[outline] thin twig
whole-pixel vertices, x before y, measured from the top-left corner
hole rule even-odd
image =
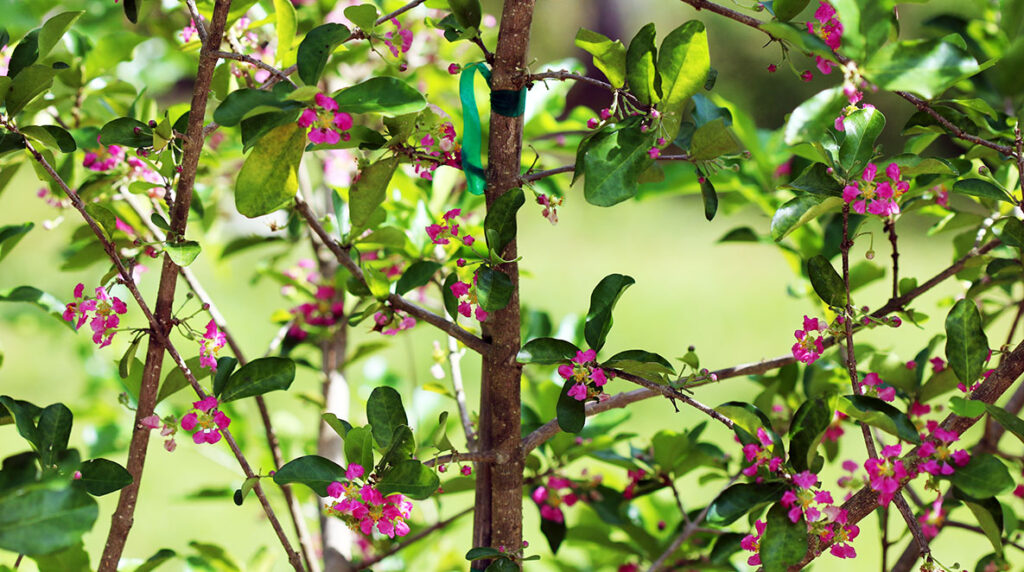
[[[733,421],[710,407],[669,386],[663,384],[648,380],[642,377],[619,370],[613,369],[608,369],[618,377],[659,393],[671,399],[678,400],[700,411],[723,424],[731,430],[734,425]]]
[[[199,12],[194,0],[185,0],[186,5],[190,14],[190,16],[197,30],[198,35],[202,44],[206,45],[208,36],[202,16]]]
[[[853,244],[849,236],[849,223],[850,205],[845,203],[842,210],[842,235],[840,247],[842,266],[842,275],[844,284],[846,301],[843,321],[847,349],[846,354],[846,364],[854,395],[862,395],[857,369],[853,338],[853,330],[854,316],[850,292],[849,251]],[[858,423],[862,432],[869,458],[877,458],[877,451],[867,423],[860,421]]]
[[[735,483],[739,475],[732,477],[725,487],[715,496],[693,520],[687,523],[681,532],[668,547],[654,562],[648,570],[648,572],[657,572],[663,569],[664,564],[671,555],[682,546],[685,541],[696,532],[700,531],[700,525],[706,517],[716,499],[727,489]]]
[[[489,463],[495,461],[495,455],[494,451],[480,451],[476,452],[453,453],[440,456],[424,461],[423,464],[428,467],[433,467],[443,465],[452,462],[478,462]]]
[[[894,299],[899,296],[899,273],[898,260],[899,256],[898,247],[898,238],[895,226],[895,220],[891,218],[887,218],[884,223],[884,229],[888,236],[891,246],[892,268],[892,289],[891,298]]]
[[[448,344],[448,358],[454,394],[467,444],[467,449],[471,452],[476,451],[476,440],[475,433],[467,405],[460,364],[464,351],[459,349],[457,340],[451,335],[447,336]]]
[[[243,62],[260,68],[268,72],[282,81],[286,81],[291,84],[296,85],[282,71],[275,67],[260,60],[247,55],[238,53],[221,51],[216,51],[211,53],[218,58],[222,59],[226,59]]]
[[[482,354],[487,352],[490,345],[481,338],[460,327],[456,324],[415,304],[396,294],[390,294],[386,299],[391,307],[430,324],[454,337],[471,349]],[[327,232],[302,198],[297,196],[295,200],[296,209],[303,217],[314,232],[337,259],[340,264],[344,267],[359,281],[365,284],[365,279],[361,267],[350,257],[350,249],[342,246],[332,237]]]
[[[629,100],[634,105],[638,107],[644,107],[636,97],[631,93],[620,88],[616,88],[611,84],[601,80],[594,78],[574,73],[567,70],[557,70],[553,71],[546,71],[528,75],[526,78],[528,85],[533,82],[539,81],[550,80],[564,81],[571,80],[583,83],[591,84],[622,96]]]
[[[520,178],[523,184],[559,174],[574,172],[574,165],[567,165],[562,167],[541,171],[527,172]]]
[[[438,522],[410,537],[401,543],[385,552],[357,564],[360,570],[366,569],[386,558],[402,550],[408,546],[422,539],[436,531],[442,529],[458,519],[474,511],[474,507],[469,507],[442,521]]]
[[[375,25],[379,25],[384,23],[391,19],[396,17],[418,6],[427,0],[414,0],[392,12],[380,17],[376,20]]]

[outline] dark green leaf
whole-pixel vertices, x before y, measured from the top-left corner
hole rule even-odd
[[[394,493],[401,493],[415,500],[422,500],[428,498],[437,491],[440,484],[437,474],[418,460],[408,459],[400,463],[384,474],[377,486],[378,490],[385,496]]]
[[[456,21],[465,31],[474,28],[479,29],[482,18],[482,9],[480,0],[448,0],[449,6]]]
[[[215,121],[223,126],[232,127],[238,125],[247,118],[274,111],[291,106],[296,106],[296,104],[281,100],[274,92],[250,88],[244,88],[231,92],[221,103],[214,112],[213,117]],[[327,26],[337,26],[344,27],[337,24],[327,24]],[[302,64],[300,59],[300,70]]]
[[[161,549],[150,557],[144,563],[134,570],[134,572],[150,572],[172,558],[176,557],[176,553],[172,550],[164,548],[166,549]]]
[[[794,524],[788,517],[788,509],[780,503],[771,506],[766,517],[766,527],[760,543],[759,550],[763,569],[767,572],[780,572],[788,570],[789,566],[800,561],[807,550],[807,524],[802,518]]]
[[[809,470],[822,436],[832,420],[832,413],[826,402],[819,398],[804,402],[794,415],[789,431],[790,441],[789,459],[794,468],[798,472]]]
[[[143,338],[142,336],[136,336],[132,341],[119,361],[118,366],[119,377],[122,379],[126,379],[130,376],[132,368],[136,360],[135,357],[139,346]]]
[[[374,454],[373,445],[374,439],[370,426],[363,426],[351,428],[346,436],[344,448],[345,456],[349,463],[355,463],[360,465],[367,470],[374,465]]]
[[[1004,525],[1003,514],[1003,508],[1000,502],[995,498],[978,499],[965,494],[954,486],[951,491],[953,497],[965,504],[974,516],[985,535],[993,546],[995,550],[1001,554],[1003,550],[1003,542],[1002,537]]]
[[[833,127],[835,118],[849,102],[842,92],[841,87],[833,87],[825,90],[806,100],[794,109],[787,120],[784,130],[784,142],[788,145],[795,145],[801,143],[815,143],[820,144],[826,132]]]
[[[661,98],[661,78],[656,67],[657,55],[655,44],[656,31],[654,23],[649,23],[640,29],[631,41],[626,53],[626,76],[630,92],[643,104],[648,105],[659,102]]]
[[[1020,249],[1024,248],[1024,226],[1018,218],[1007,218],[1004,224],[997,231],[998,237],[1005,243],[1016,248]],[[0,230],[0,237],[2,237],[2,230]],[[0,254],[0,259],[2,259],[2,254]]]
[[[556,404],[556,412],[558,424],[561,430],[567,433],[578,433],[583,429],[586,419],[585,406],[585,402],[577,399],[568,395],[568,392],[575,383],[570,380],[566,380],[563,384],[561,391]]]
[[[391,387],[382,386],[374,388],[367,402],[366,408],[367,420],[372,430],[373,437],[380,446],[385,448],[390,445],[395,431],[401,426],[408,426],[408,419],[399,393]]]
[[[39,569],[39,572],[89,572],[93,569],[90,566],[89,555],[85,550],[82,542],[78,542],[77,544],[59,551],[49,554],[32,557]],[[9,570],[4,567],[0,567],[5,572]]]
[[[73,418],[72,412],[63,403],[57,403],[48,406],[41,411],[38,419],[36,435],[38,439],[37,446],[41,466],[45,468],[55,466],[66,449],[70,435]]]
[[[287,358],[277,357],[268,357],[254,360],[246,364],[233,373],[225,384],[220,397],[221,401],[228,402],[248,397],[260,395],[276,390],[287,390],[294,380],[296,369],[295,362]]]
[[[700,185],[705,217],[708,221],[712,220],[717,212],[718,206],[718,197],[714,187],[710,179],[706,177],[702,177],[700,181]]]
[[[161,402],[168,397],[188,386],[189,382],[182,371],[180,367],[175,367],[165,378],[160,385],[157,398],[157,403]],[[193,374],[197,381],[202,380],[210,374],[209,369],[201,366],[199,362],[199,356],[186,360],[186,365]],[[138,399],[138,385],[135,385],[132,392],[132,398]],[[138,379],[141,383],[141,372]],[[129,379],[136,378],[133,374]],[[126,386],[129,380],[125,380]],[[139,367],[137,363],[135,367]]]
[[[906,415],[891,405],[877,398],[861,395],[847,395],[840,398],[838,404],[838,409],[848,416],[878,428],[905,441],[916,444],[920,442],[920,437],[915,427]]]
[[[564,521],[558,522],[541,517],[541,531],[544,535],[553,554],[556,554],[567,533],[567,528]]]
[[[471,561],[482,559],[493,558],[502,554],[503,553],[495,548],[489,547],[475,547],[468,551],[465,557],[466,560]]]
[[[274,473],[273,479],[276,484],[281,485],[296,483],[305,484],[321,497],[327,497],[327,486],[334,482],[339,482],[345,480],[345,470],[331,460],[315,455],[308,455],[293,460],[287,463]]]
[[[616,354],[601,364],[602,367],[622,370],[649,379],[664,380],[668,377],[676,374],[670,362],[658,354],[641,350],[626,350]]]
[[[805,9],[810,0],[774,0],[772,7],[775,14],[776,18],[782,21],[788,21],[792,19]]]
[[[938,40],[912,40],[886,44],[872,50],[873,54],[863,68],[865,78],[883,89],[891,91],[904,90],[916,93],[925,99],[934,98],[959,81],[981,71],[981,67],[963,46],[963,40],[954,34]]]
[[[977,453],[972,455],[970,461],[962,467],[957,467],[953,474],[947,478],[959,489],[968,495],[980,499],[986,499],[1002,493],[1014,487],[1014,481],[1005,465],[999,459],[992,455],[984,453]]]
[[[357,113],[379,113],[390,116],[402,115],[420,111],[426,107],[426,101],[421,92],[397,78],[377,76],[355,85],[341,90],[334,95],[334,99],[338,103],[340,112]]]
[[[31,444],[33,449],[39,450],[40,438],[39,433],[36,427],[36,421],[42,412],[42,408],[26,401],[16,400],[8,396],[0,396],[0,403],[13,418],[18,433]]]
[[[802,194],[788,201],[779,207],[772,219],[770,229],[773,240],[780,241],[795,229],[825,213],[842,205],[842,199],[838,197],[826,197],[818,195]]]
[[[268,214],[289,204],[293,199],[298,188],[298,170],[302,157],[306,141],[306,132],[294,123],[287,123],[271,131],[259,139],[253,150],[245,160],[235,184],[235,204],[238,211],[244,216],[252,218]]]
[[[49,90],[58,71],[52,67],[47,65],[33,64],[20,71],[12,80],[5,99],[8,117],[12,117],[18,114],[25,106],[36,98]]]
[[[386,467],[396,465],[407,459],[411,458],[415,451],[416,445],[412,431],[408,426],[404,425],[397,426],[393,433],[392,440],[382,456],[380,461],[377,466],[378,473],[386,469]]]
[[[485,237],[490,250],[500,256],[506,245],[516,238],[517,230],[516,214],[525,202],[525,196],[521,188],[515,188],[509,190],[499,197],[487,210],[484,222]]]
[[[625,275],[617,274],[611,274],[600,281],[593,291],[584,329],[585,338],[590,347],[596,351],[600,351],[613,324],[612,312],[621,295],[627,288],[636,282],[633,278]]]
[[[349,193],[350,213],[351,221],[354,228],[363,229],[367,228],[370,224],[374,213],[385,201],[389,184],[399,163],[398,157],[390,157],[378,161],[370,165],[361,172],[359,178],[352,186]]]
[[[485,572],[520,572],[520,567],[513,560],[507,557],[502,557],[493,561],[485,570]]]
[[[21,286],[10,289],[4,290],[0,290],[0,302],[26,302],[34,304],[70,328],[74,330],[74,324],[63,319],[62,315],[66,305],[53,296],[36,288],[29,286]]]
[[[724,119],[718,118],[697,128],[692,136],[689,151],[691,158],[698,161],[705,161],[715,159],[722,155],[736,152],[740,150],[740,144],[729,128],[725,126]]]
[[[135,25],[138,21],[138,5],[141,4],[142,0],[123,0],[123,7],[126,18]]]
[[[825,164],[819,163],[815,163],[806,169],[794,180],[783,187],[808,193],[825,196],[841,196],[843,186],[832,176],[828,172],[828,168]]]
[[[447,276],[442,286],[442,294],[443,304],[448,315],[456,322],[459,316],[458,310],[459,302],[450,289],[458,280],[457,274],[453,272]]]
[[[352,425],[346,421],[338,418],[334,413],[324,413],[321,417],[323,421],[329,425],[342,439],[345,439],[348,433],[352,429]]]
[[[0,226],[0,261],[2,261],[26,234],[34,227],[34,223],[30,222],[17,225],[12,225]]]
[[[131,474],[118,463],[102,458],[98,458],[83,462],[80,467],[81,477],[79,481],[85,488],[90,495],[101,496],[119,490],[133,482]]]
[[[579,147],[574,182],[580,175],[584,176],[584,193],[586,201],[597,206],[611,206],[634,196],[638,189],[640,176],[655,163],[648,153],[655,143],[657,136],[653,129],[645,133],[641,130],[641,121],[637,116],[611,126],[606,126],[582,142]]]
[[[49,554],[71,546],[79,542],[83,534],[91,530],[98,515],[98,504],[85,490],[75,487],[53,489],[44,484],[17,489],[13,492],[0,496],[0,548],[16,553],[21,553],[31,556]]]
[[[778,501],[786,490],[785,486],[779,483],[739,483],[731,486],[722,492],[711,504],[706,521],[713,526],[726,526],[734,522],[758,506],[768,503]]]
[[[25,35],[15,48],[8,63],[8,70],[7,77],[14,78],[26,68],[36,62],[39,57],[38,46],[38,41],[39,29],[35,29]]]
[[[101,129],[99,135],[99,142],[105,145],[117,145],[135,148],[153,146],[153,130],[146,124],[131,117],[121,117],[105,124]]]
[[[574,344],[563,340],[545,337],[531,340],[524,345],[517,355],[517,360],[521,363],[554,364],[571,360],[579,350]]]
[[[298,47],[296,60],[299,76],[306,85],[316,85],[326,66],[328,59],[337,47],[351,36],[349,29],[341,24],[333,23],[328,23],[313,28],[305,37]]]
[[[476,288],[479,306],[489,313],[500,310],[507,306],[511,298],[513,287],[511,279],[504,273],[489,266],[483,265],[476,271]]]
[[[433,275],[443,266],[440,263],[432,261],[417,261],[406,270],[398,281],[396,287],[396,294],[403,295],[412,290],[428,284]]]
[[[39,58],[45,58],[60,41],[70,27],[85,11],[69,11],[57,14],[46,21],[40,29],[38,36],[37,43]]]
[[[1016,205],[1016,201],[1006,191],[987,180],[973,178],[971,179],[963,179],[955,182],[952,188],[953,192],[982,198],[1007,202]]]
[[[618,40],[613,41],[602,34],[581,28],[578,32],[575,39],[575,45],[592,55],[594,64],[606,77],[613,87],[619,88],[624,85],[626,76],[626,47]]]
[[[808,260],[807,265],[808,276],[817,295],[828,305],[834,307],[844,307],[847,301],[844,282],[842,278],[824,256],[817,255]]]
[[[947,361],[960,381],[969,386],[980,377],[989,353],[988,340],[983,328],[980,314],[973,300],[961,299],[951,309],[945,321],[946,340],[945,351]]]
[[[996,422],[1003,426],[1006,430],[1010,432],[1024,443],[1024,421],[999,406],[992,404],[985,404],[986,410]]]
[[[214,376],[213,387],[213,392],[214,396],[220,398],[228,382],[238,363],[236,358],[228,356],[217,358],[217,364]]]
[[[853,176],[859,175],[861,170],[868,164],[874,154],[875,143],[885,126],[885,119],[881,112],[873,107],[858,110],[848,115],[844,121],[845,137],[839,150],[838,158],[841,165]]]

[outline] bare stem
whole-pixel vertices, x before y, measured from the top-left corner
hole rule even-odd
[[[460,364],[464,351],[459,348],[457,340],[451,335],[447,336],[448,344],[448,358],[453,388],[461,422],[467,443],[467,449],[472,452],[476,450],[476,442],[475,433],[467,405]]]
[[[389,20],[398,16],[424,3],[427,0],[414,0],[392,12],[378,18],[375,23],[377,25],[383,24]]]
[[[213,55],[221,59],[228,59],[243,62],[252,65],[269,72],[272,75],[276,77],[281,81],[286,81],[294,85],[294,83],[279,69],[260,60],[245,54],[221,51],[214,51]]]
[[[428,536],[434,532],[443,529],[456,520],[472,512],[474,507],[469,507],[444,520],[438,522],[410,537],[401,543],[385,552],[357,564],[360,570],[367,569],[382,560],[402,550],[412,544]]]
[[[673,553],[680,548],[685,541],[696,532],[700,531],[700,525],[706,517],[711,507],[714,503],[714,499],[709,501],[702,511],[691,521],[686,524],[681,532],[661,555],[654,562],[648,570],[648,572],[657,572],[663,569],[666,561],[670,558]],[[725,490],[729,488],[737,480],[738,476],[733,476],[728,483],[719,493],[719,496]]]

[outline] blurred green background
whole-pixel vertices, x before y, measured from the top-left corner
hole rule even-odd
[[[618,305],[608,351],[642,348],[675,358],[695,344],[703,366],[713,369],[788,354],[803,315],[823,311],[803,296],[809,288],[776,247],[761,243],[716,243],[729,229],[747,225],[764,234],[770,220],[754,208],[726,209],[710,223],[704,219],[699,194],[661,193],[608,210],[590,206],[569,189],[556,227],[544,220],[535,204],[521,211],[519,249],[523,262],[522,298],[528,306],[549,310],[555,320],[585,314],[591,288],[608,273],[623,273],[637,280]],[[655,19],[662,33],[695,16],[708,24],[713,66],[720,72],[715,93],[752,115],[760,128],[776,129],[795,104],[838,81],[834,76],[804,84],[783,66],[772,76],[764,69],[780,57],[756,32],[672,0],[539,1],[531,51],[534,68],[549,61],[584,55],[572,45],[575,31],[583,25],[626,40],[645,22]],[[254,498],[236,508],[228,495],[244,478],[224,447],[194,447],[183,434],[176,452],[168,454],[153,440],[126,558],[144,559],[163,546],[188,555],[190,540],[221,544],[246,568],[284,570],[287,564]],[[122,463],[132,416],[116,402],[121,386],[115,366],[130,337],[119,334],[110,348],[96,351],[85,333],[76,333],[29,305],[0,304],[0,392],[41,405],[63,400],[76,414],[72,441],[86,457],[107,456]],[[30,283],[66,301],[79,281],[91,288],[106,268],[99,265],[61,273],[61,255],[77,222],[73,211],[53,209],[35,196],[40,185],[27,167],[0,196],[0,225],[35,221],[37,226],[2,264],[0,290]],[[418,434],[428,431],[443,408],[456,415],[453,401],[420,388],[431,378],[433,341],[445,342],[429,327],[421,326],[392,340],[389,349],[348,369],[353,401],[352,422],[362,421],[362,406],[372,387],[384,381],[399,387]],[[272,280],[251,280],[265,258],[259,253],[237,255],[220,264],[209,249],[193,267],[250,357],[260,355],[277,331],[269,316],[287,305]],[[268,394],[267,400],[288,459],[312,451],[319,413],[316,405],[295,399],[294,393],[318,394],[319,376],[302,367],[290,394]],[[118,67],[123,79],[181,100],[179,77],[191,73],[192,56],[165,51],[161,42],[140,44],[135,62]],[[923,238],[929,221],[908,216],[901,220],[901,274],[923,280],[948,265],[952,250],[948,239]],[[412,548],[411,562],[384,561],[377,570],[461,570],[469,541],[468,517],[449,533],[436,535]],[[936,304],[963,290],[953,280],[923,297],[917,306],[934,317],[925,328],[875,329],[861,339],[910,359],[942,325]],[[621,429],[647,436],[663,428],[682,432],[700,421],[696,412],[684,408],[678,414],[664,399],[637,404]],[[537,510],[525,499],[525,528],[531,551],[544,556],[537,569],[573,568],[587,546],[568,544],[553,558],[539,532]],[[255,468],[270,469],[252,403],[233,404],[233,427]],[[54,3],[0,0],[3,23],[15,38],[37,25]],[[856,565],[825,557],[816,565],[819,570],[878,568],[877,518],[863,520]],[[760,387],[742,378],[702,387],[695,398],[713,406],[729,400],[754,398]],[[982,537],[945,534],[934,552],[944,563],[989,551]],[[900,6],[901,23],[910,30],[930,14],[951,10],[968,14],[983,2],[957,1]],[[430,523],[470,505],[473,495],[463,491],[416,504],[419,521]],[[903,102],[883,95],[869,97],[889,118],[883,144],[888,151],[898,148],[898,126],[913,110]],[[99,556],[117,494],[100,498],[100,519],[85,541],[95,563]],[[854,260],[862,260],[872,240],[880,263],[890,254],[879,224],[870,221],[854,250]],[[87,9],[83,24],[120,16],[109,1],[61,1],[61,9]],[[722,485],[701,485],[698,471],[679,482],[685,498],[699,507]],[[862,290],[856,302],[875,307],[888,297],[889,276]],[[11,426],[0,428],[0,458],[27,449]],[[472,354],[463,361],[471,405],[477,401],[478,360]],[[606,485],[625,486],[625,471],[590,461],[590,472],[604,472]],[[679,516],[651,514],[658,504],[674,512],[666,491],[644,510],[653,524],[661,517],[673,524]],[[863,458],[862,445],[850,430],[843,442],[844,457]],[[182,393],[160,406],[163,414],[184,412],[188,399]],[[733,436],[716,425],[705,434],[729,449]],[[159,267],[154,263],[142,279],[143,291],[152,296]],[[364,325],[353,329],[353,344],[380,339]],[[316,531],[313,496],[301,491],[312,529]],[[588,514],[582,509],[567,511],[569,525]],[[132,310],[124,324],[142,325],[141,316]],[[270,494],[280,517],[286,514],[278,494]],[[184,24],[183,7],[168,26]],[[13,554],[0,553],[0,564],[13,564]],[[631,388],[616,380],[609,388],[614,392]],[[825,485],[833,485],[838,474],[825,473]],[[578,476],[579,466],[565,472]],[[895,517],[895,530],[905,530]]]

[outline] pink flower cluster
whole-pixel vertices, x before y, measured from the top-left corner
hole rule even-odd
[[[450,239],[454,238],[459,240],[466,246],[472,246],[475,242],[475,238],[468,234],[459,239],[459,225],[455,220],[461,213],[461,209],[458,208],[447,211],[442,217],[444,224],[432,224],[426,227],[426,231],[433,244],[446,245],[450,243]]]
[[[200,342],[200,363],[201,367],[207,367],[216,372],[218,351],[226,345],[226,337],[224,333],[219,330],[215,321],[211,319],[206,326],[206,330]]]
[[[182,417],[180,424],[182,429],[189,431],[199,428],[192,436],[194,443],[199,444],[207,443],[212,444],[219,442],[222,436],[221,431],[229,426],[231,421],[226,414],[217,409],[219,403],[216,397],[208,396],[193,403],[193,410]]]
[[[741,540],[741,547],[742,549],[755,553],[748,558],[747,563],[750,566],[761,566],[761,561],[759,551],[761,538],[765,532],[766,526],[766,522],[759,519],[755,523],[755,530],[756,534],[749,534]]]
[[[806,22],[808,32],[819,36],[834,53],[840,48],[843,30],[843,26],[836,16],[836,9],[826,1],[822,0],[814,15],[817,25],[811,21]],[[821,73],[827,75],[832,72],[832,65],[830,61],[820,56],[815,56],[816,65]]]
[[[940,495],[932,504],[930,509],[926,510],[923,514],[918,517],[922,532],[927,539],[931,539],[938,535],[939,529],[944,523],[947,512],[942,505],[943,497]]]
[[[389,49],[394,57],[398,57],[403,53],[407,53],[411,48],[414,36],[412,31],[406,28],[402,28],[401,24],[396,18],[392,18],[391,23],[396,26],[397,30],[387,32],[384,36],[384,43]],[[397,32],[400,42],[397,47],[393,41]]]
[[[962,467],[970,461],[970,454],[963,449],[951,450],[950,445],[959,439],[959,435],[954,431],[946,430],[939,426],[937,421],[931,420],[926,423],[930,435],[922,435],[922,444],[917,454],[923,459],[928,459],[918,467],[923,471],[935,476],[947,476],[953,474],[955,470],[950,461],[958,467]]]
[[[870,162],[862,172],[861,181],[846,186],[843,190],[843,199],[847,204],[852,203],[852,209],[859,214],[868,213],[884,217],[900,214],[900,210],[897,201],[909,188],[909,182],[900,180],[901,174],[899,166],[893,163],[886,166],[886,176],[890,180],[875,184],[874,180],[877,174],[877,166]]]
[[[384,311],[378,312],[374,315],[374,319],[375,325],[373,329],[380,332],[384,335],[395,336],[398,332],[410,329],[416,325],[417,321],[412,317],[400,314],[398,311],[394,311],[389,308]]]
[[[901,485],[902,480],[915,476],[908,472],[902,461],[898,458],[902,452],[902,446],[898,444],[890,446],[882,447],[881,458],[872,458],[865,461],[864,467],[869,476],[869,487],[879,493],[879,506],[887,506]]]
[[[537,195],[536,201],[538,204],[543,206],[542,212],[542,216],[550,221],[551,225],[556,225],[558,222],[557,208],[561,206],[563,202],[563,198],[559,197],[551,196],[544,194]]]
[[[817,475],[808,471],[804,471],[793,476],[792,481],[797,487],[796,492],[788,490],[782,495],[781,504],[790,509],[788,516],[792,523],[797,523],[802,516],[809,523],[817,522],[824,517],[823,512],[813,505],[818,504],[827,507],[833,504],[832,496],[828,491],[814,490],[818,482]]]
[[[806,364],[811,364],[819,358],[824,350],[824,348],[821,335],[812,334],[811,332],[818,332],[825,333],[828,329],[828,324],[823,320],[815,318],[810,318],[805,315],[803,322],[803,329],[794,331],[794,335],[797,341],[792,347],[792,354],[797,360]]]
[[[486,321],[488,317],[488,312],[478,305],[475,293],[472,289],[475,285],[476,279],[476,275],[474,275],[474,286],[462,281],[457,281],[450,286],[451,293],[459,301],[458,306],[458,313],[467,318],[472,315],[480,322]],[[471,304],[477,304],[474,309]]]
[[[161,428],[161,436],[169,438],[164,441],[164,448],[169,452],[173,452],[177,445],[174,439],[177,429],[177,425],[172,416],[162,420],[158,415],[153,414],[142,419],[140,422],[142,426],[151,430]]]
[[[440,166],[445,165],[456,168],[461,170],[461,153],[456,144],[456,134],[454,126],[450,121],[444,121],[436,133],[437,137],[432,133],[426,133],[420,138],[419,147],[414,150],[414,172],[424,179],[432,180],[434,171]]]
[[[607,382],[608,377],[603,369],[596,366],[596,350],[590,349],[585,351],[578,351],[575,357],[571,360],[572,364],[564,364],[559,366],[557,370],[559,375],[568,383],[573,383],[567,394],[579,401],[584,401],[591,397],[601,395],[603,390],[601,389]]]
[[[627,499],[631,499],[634,497],[636,488],[643,479],[647,477],[647,472],[642,469],[637,469],[633,470],[627,470],[627,477],[629,481],[623,492],[623,498]]]
[[[381,492],[369,483],[358,485],[355,481],[363,478],[365,471],[361,465],[353,463],[346,468],[346,483],[335,481],[328,485],[327,494],[338,501],[327,503],[326,513],[337,516],[345,521],[352,530],[357,530],[367,536],[371,535],[374,529],[390,538],[407,535],[410,529],[405,520],[410,517],[412,504],[400,494],[393,494],[385,497]]]
[[[101,348],[110,344],[120,321],[118,315],[123,315],[127,310],[126,304],[118,298],[108,296],[107,291],[102,287],[97,287],[95,291],[95,298],[83,298],[84,284],[80,283],[74,288],[74,295],[76,302],[68,303],[62,315],[63,319],[70,322],[75,322],[75,330],[79,329],[87,320],[93,332],[93,342]]]
[[[882,386],[883,381],[879,378],[878,373],[867,373],[859,383],[862,394],[876,397],[887,402],[892,402],[895,398],[895,388],[890,385]]]
[[[768,471],[772,473],[777,472],[783,463],[783,459],[773,455],[774,442],[768,433],[762,426],[757,429],[757,437],[760,444],[756,443],[748,443],[743,448],[744,456],[747,462],[752,464],[742,470],[742,473],[747,476],[752,477],[756,475],[760,467],[767,465]]]
[[[344,305],[333,286],[323,285],[317,285],[313,302],[305,302],[293,307],[290,311],[294,317],[292,325],[289,330],[289,335],[300,340],[305,339],[309,333],[301,327],[305,325],[319,327],[329,327],[334,325],[343,317]]]
[[[125,152],[120,146],[114,145],[104,146],[100,141],[99,135],[97,135],[98,148],[85,153],[82,165],[88,169],[99,172],[103,172],[111,170],[118,166],[125,159]]]
[[[348,141],[351,136],[347,131],[353,127],[353,120],[350,114],[338,111],[338,105],[336,101],[321,93],[317,93],[314,99],[319,111],[307,108],[303,111],[296,124],[305,129],[312,127],[308,135],[309,141],[315,144],[338,144],[341,140]]]
[[[560,506],[572,507],[580,499],[575,492],[572,481],[559,476],[550,476],[545,485],[538,486],[531,494],[533,501],[539,506],[542,519],[560,523],[564,523],[564,515]],[[568,493],[559,493],[560,490],[568,489]]]

